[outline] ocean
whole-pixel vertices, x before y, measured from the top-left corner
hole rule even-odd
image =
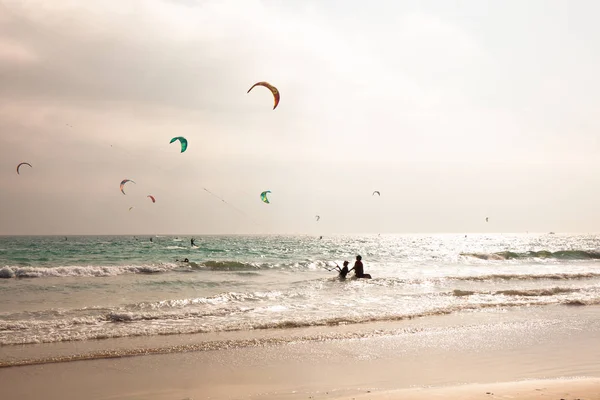
[[[191,236],[45,236],[0,237],[0,347],[5,355],[10,348],[56,343],[78,343],[117,338],[152,338],[155,345],[169,335],[209,334],[237,332],[240,338],[247,332],[277,332],[283,338],[286,331],[317,326],[324,328],[344,326],[349,333],[366,322],[387,322],[468,313],[490,314],[519,308],[567,306],[585,307],[600,304],[600,235],[532,234],[462,234],[408,235],[391,235],[285,236],[194,236],[196,247],[190,244]],[[327,269],[348,259],[352,265],[357,254],[362,256],[366,273],[373,275],[371,280],[339,280],[335,272]],[[0,363],[10,366],[14,359],[0,356]]]

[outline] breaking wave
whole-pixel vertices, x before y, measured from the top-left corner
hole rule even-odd
[[[201,266],[207,269],[225,271],[251,271],[259,269],[263,269],[268,268],[267,264],[248,263],[233,261],[207,261],[199,264]]]
[[[238,273],[254,273],[260,270],[281,269],[301,270],[306,269],[315,269],[327,264],[323,261],[309,261],[301,263],[279,264],[207,260],[209,261],[183,263],[185,262],[164,263],[144,265],[100,266],[68,266],[50,267],[6,266],[0,268],[0,279],[21,278],[77,277],[103,277],[127,274],[154,274],[170,272],[184,272],[205,270],[210,271],[230,271]]]
[[[277,291],[224,292],[213,296],[136,303],[114,308],[86,308],[57,311],[53,313],[41,312],[21,312],[5,314],[0,322],[0,345],[45,343],[140,336],[148,336],[253,330],[302,328],[316,326],[331,326],[405,320],[421,317],[430,317],[467,311],[553,305],[583,306],[600,304],[600,287],[594,286],[585,288],[554,287],[546,288],[494,290],[472,290],[456,289],[452,291],[408,294],[403,295],[404,303],[414,305],[400,311],[387,307],[367,310],[356,314],[349,314],[346,307],[333,307],[326,313],[297,313],[293,307],[303,290]]]
[[[600,252],[596,251],[582,250],[565,250],[553,252],[545,250],[538,251],[518,252],[507,251],[491,253],[461,253],[460,256],[470,257],[485,260],[501,260],[524,259],[546,259],[569,260],[593,260],[600,259]]]
[[[454,276],[440,277],[416,278],[374,278],[368,283],[372,285],[387,286],[391,287],[396,286],[433,284],[442,284],[451,281],[478,282],[513,281],[542,281],[546,280],[555,281],[567,281],[589,279],[600,278],[600,273],[590,272],[574,272],[572,273],[548,273],[532,274],[528,273],[518,274],[490,274],[476,275]]]
[[[101,277],[114,276],[124,274],[151,274],[162,273],[172,271],[181,267],[175,264],[160,264],[158,265],[150,265],[102,266],[73,266],[51,267],[28,267],[6,266],[0,269],[0,278],[8,279],[11,278],[36,278],[59,277]]]
[[[211,325],[200,323],[204,318],[218,318],[220,313],[209,313],[193,312],[182,315],[176,314],[139,314],[114,312],[104,316],[52,320],[48,321],[22,321],[0,322],[0,345],[9,345],[33,344],[142,336],[169,335],[253,330],[282,329],[335,326],[376,322],[389,322],[407,320],[424,317],[438,316],[467,311],[473,311],[498,308],[515,308],[529,305],[520,301],[506,301],[497,303],[485,303],[473,304],[469,303],[455,304],[412,313],[387,313],[375,315],[338,316],[322,317],[313,319],[290,316],[277,320],[269,320],[251,319],[231,321],[218,325]],[[536,302],[537,306],[557,304],[582,306],[600,304],[600,299],[580,299],[548,300]],[[34,334],[12,336],[7,333],[19,331],[36,333]],[[82,325],[89,326],[84,331],[76,328]]]
[[[474,291],[457,289],[452,292],[454,296],[461,297],[474,295],[478,294],[491,295],[516,296],[525,297],[541,297],[580,292],[582,289],[574,288],[566,288],[556,287],[554,288],[528,289],[517,290],[517,289],[510,290],[488,291]]]

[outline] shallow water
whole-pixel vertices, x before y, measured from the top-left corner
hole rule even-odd
[[[350,325],[374,321],[394,321],[420,316],[434,317],[468,311],[486,312],[535,306],[545,307],[561,304],[585,306],[600,303],[600,236],[594,235],[380,235],[319,237],[303,236],[197,236],[195,248],[190,247],[190,237],[141,237],[110,236],[96,237],[0,237],[0,318],[0,345],[28,344],[170,334],[271,329],[281,330],[304,327]],[[344,260],[353,261],[355,254],[362,254],[366,272],[374,277],[370,280],[336,280],[336,274],[325,269]],[[188,257],[190,264],[175,262]]]

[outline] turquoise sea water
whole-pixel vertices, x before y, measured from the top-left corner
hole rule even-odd
[[[494,312],[522,307],[547,307],[561,304],[582,306],[600,304],[600,235],[577,235],[520,234],[509,235],[380,235],[315,237],[311,236],[195,236],[196,246],[190,246],[190,237],[160,236],[138,236],[0,237],[0,346],[140,336],[268,329],[280,331],[297,327],[351,325],[372,321],[392,321],[421,316],[427,317],[468,312]],[[325,269],[345,260],[352,262],[357,254],[362,255],[366,271],[374,277],[370,280],[338,280],[335,273]],[[177,262],[187,257],[191,263]]]

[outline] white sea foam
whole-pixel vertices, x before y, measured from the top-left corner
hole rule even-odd
[[[318,238],[273,236],[241,237],[205,237],[197,241],[202,245],[190,254],[184,244],[174,243],[172,238],[157,237],[153,242],[126,237],[103,238],[71,237],[66,242],[59,239],[0,238],[1,247],[8,250],[0,254],[0,278],[4,278],[0,290],[0,344],[36,343],[147,335],[265,329],[286,329],[295,327],[348,325],[374,321],[392,321],[465,312],[494,312],[522,307],[543,307],[549,305],[581,306],[580,311],[600,302],[600,262],[595,257],[600,237],[579,235],[548,237],[482,235],[477,237],[406,235],[402,236],[347,236]],[[367,271],[374,279],[338,281],[336,272],[324,268],[353,258],[361,253]],[[175,263],[175,258],[190,257],[191,263]]]
[[[0,278],[32,278],[55,277],[99,277],[114,276],[124,274],[152,274],[172,271],[182,267],[176,264],[162,264],[158,265],[135,265],[113,266],[73,266],[47,267],[30,267],[6,266],[0,269]]]

